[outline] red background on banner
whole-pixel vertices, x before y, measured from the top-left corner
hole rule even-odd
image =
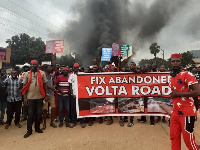
[[[128,83],[121,83],[117,84],[111,83],[109,85],[109,81],[111,77],[114,79],[117,77],[121,77],[122,80],[125,76],[126,80],[129,77],[133,78],[135,76],[139,76],[143,78],[143,79],[148,76],[148,77],[152,77],[159,78],[159,76],[165,76],[167,80],[168,81],[169,74],[156,73],[152,74],[150,73],[148,74],[102,74],[94,74],[82,75],[78,75],[78,98],[88,98],[107,97],[153,97],[170,97],[170,93],[169,88],[168,82],[166,83],[163,84],[159,83],[148,83],[148,84],[143,82],[141,83],[132,83],[134,82]],[[119,92],[119,88],[117,89],[115,95],[114,93],[114,89],[110,87],[112,87],[113,86],[124,86],[126,90],[127,94],[128,95],[122,94],[118,94]],[[156,86],[159,87],[160,93],[161,91],[161,95],[152,93],[152,89],[156,87]],[[98,95],[95,93],[95,87],[102,86],[105,90],[105,92],[103,93],[102,93],[102,89],[100,89],[96,90],[97,91],[102,94]],[[139,88],[138,93],[134,94],[132,92],[132,86],[138,86],[134,88],[140,87]],[[91,77],[98,77],[98,82],[101,84],[97,84],[95,79],[92,85],[91,82]],[[86,86],[91,92],[91,90],[94,85],[94,89],[92,94],[90,96],[88,93],[86,89]],[[162,94],[162,88],[163,88],[167,86],[165,92],[169,94],[166,95]],[[105,78],[105,80],[104,80],[106,84],[102,84],[100,78]],[[149,94],[146,94],[148,86],[151,89]],[[106,93],[106,88],[110,91]],[[148,79],[147,77],[147,81],[149,81]]]

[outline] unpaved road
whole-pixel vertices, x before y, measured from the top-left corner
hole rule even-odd
[[[169,129],[168,124],[160,123],[155,124],[155,126],[149,126],[149,117],[147,123],[140,123],[136,122],[137,117],[136,116],[134,121],[135,125],[131,127],[127,127],[127,122],[124,127],[120,127],[118,123],[118,119],[114,117],[114,122],[111,126],[106,125],[105,121],[102,125],[97,122],[92,126],[88,126],[83,129],[79,125],[72,129],[64,127],[54,129],[48,126],[46,130],[41,134],[34,132],[31,136],[26,139],[23,138],[23,136],[26,132],[26,122],[22,122],[23,128],[19,129],[13,125],[7,130],[1,124],[0,129],[0,150],[72,150],[100,150],[104,149],[113,150],[170,150],[170,144]],[[195,134],[198,144],[200,144],[200,115],[198,115],[199,120],[195,123]],[[187,149],[182,140],[182,150],[187,150]]]

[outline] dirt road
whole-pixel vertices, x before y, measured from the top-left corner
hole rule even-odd
[[[54,129],[48,126],[46,130],[41,134],[34,132],[31,136],[26,139],[23,138],[23,136],[26,132],[26,122],[22,122],[23,128],[19,129],[13,125],[7,130],[3,128],[6,126],[0,126],[0,150],[72,150],[100,150],[104,149],[115,150],[170,150],[170,144],[169,129],[168,124],[160,123],[155,124],[155,126],[149,126],[149,117],[147,123],[140,123],[136,122],[137,117],[136,116],[134,121],[135,125],[131,127],[127,127],[127,122],[124,127],[120,127],[118,123],[118,119],[114,117],[114,122],[111,126],[106,125],[105,121],[102,125],[97,122],[92,126],[88,126],[83,129],[79,125],[72,129],[64,127]],[[195,125],[195,134],[198,144],[200,144],[200,114],[199,119]],[[182,150],[187,150],[187,149],[182,141]]]

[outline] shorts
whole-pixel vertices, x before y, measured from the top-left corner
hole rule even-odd
[[[55,97],[50,97],[48,102],[46,102],[43,106],[43,110],[46,109],[48,109],[48,103],[50,103],[50,107],[53,108],[55,108],[56,107],[55,102]]]

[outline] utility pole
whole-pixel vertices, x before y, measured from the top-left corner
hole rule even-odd
[[[163,66],[164,64],[164,50],[161,49],[163,57]]]

